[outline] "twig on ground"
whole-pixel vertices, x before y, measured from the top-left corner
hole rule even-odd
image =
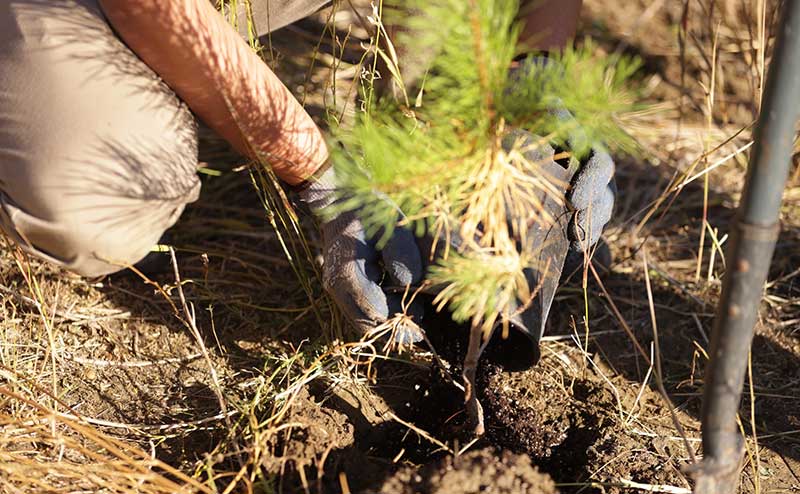
[[[174,249],[170,245],[169,250],[178,293],[184,315],[183,321],[190,331],[196,340],[200,348],[202,354],[208,365],[214,387],[215,394],[219,403],[222,414],[227,414],[227,405],[222,392],[222,388],[213,362],[203,341],[202,335],[197,327],[194,311],[189,309],[184,293]]]
[[[434,437],[429,433],[411,423],[405,421],[400,418],[393,412],[389,410],[388,417],[406,427],[420,436],[451,454],[455,454],[455,452],[447,445]]]
[[[634,402],[629,411],[626,419],[623,420],[626,425],[630,425],[633,413],[639,402],[650,379],[653,369],[652,363],[649,367],[634,401]],[[653,358],[653,345],[651,345],[651,361]]]
[[[568,483],[557,483],[555,487],[578,487],[587,488],[591,487],[600,488],[611,487],[635,489],[640,491],[656,493],[671,494],[692,494],[691,489],[676,486],[652,484],[646,484],[632,481],[624,478],[620,478],[610,482],[598,482]]]
[[[222,417],[225,421],[228,431],[235,430],[230,420],[230,415],[219,378],[216,369],[198,328],[196,324],[196,320],[193,308],[190,310],[186,300],[181,279],[174,249],[170,245],[169,250],[178,293],[184,315],[183,321],[195,339],[208,366],[213,385],[213,390],[220,406],[220,410]],[[243,464],[242,454],[239,448],[238,442],[233,441],[235,452]]]
[[[122,429],[139,432],[146,431],[158,431],[163,432],[181,429],[193,429],[199,426],[227,419],[239,413],[235,409],[225,413],[221,413],[210,417],[189,421],[164,424],[126,423],[111,421],[59,412],[55,415],[59,417],[84,422],[92,425],[113,428]]]
[[[684,444],[693,465],[697,462],[694,452],[689,443],[684,429],[678,418],[675,408],[665,388],[663,381],[663,375],[661,365],[661,358],[657,323],[649,275],[647,259],[647,250],[644,246],[641,251],[643,264],[647,296],[650,307],[650,312],[653,335],[654,350],[655,354],[654,359],[656,384],[667,406],[674,425],[682,438],[684,438]]]
[[[674,494],[691,494],[691,489],[680,487],[667,485],[647,484],[632,481],[627,479],[622,478],[618,480],[620,486],[640,490],[647,492]]]
[[[61,356],[66,359],[80,364],[98,367],[118,367],[139,368],[151,366],[180,363],[187,363],[202,357],[203,353],[196,353],[182,357],[177,357],[165,358],[147,361],[140,360],[124,361],[115,361],[99,359],[92,359],[75,356],[69,353],[65,353]]]
[[[629,325],[620,312],[602,281],[593,264],[589,262],[589,268],[591,269],[593,276],[599,285],[615,316],[641,356],[645,359],[646,362],[649,366],[651,363],[648,355],[638,341]]]

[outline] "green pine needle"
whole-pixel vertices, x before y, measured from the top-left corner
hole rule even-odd
[[[419,235],[434,233],[445,225],[467,239],[456,253],[433,268],[428,278],[446,287],[437,300],[450,304],[456,318],[483,324],[496,319],[517,298],[529,292],[523,272],[534,253],[510,252],[520,243],[510,237],[516,229],[505,228],[503,218],[511,217],[514,190],[533,190],[513,185],[521,169],[536,171],[536,165],[513,168],[501,148],[502,137],[515,128],[540,135],[582,160],[594,149],[636,151],[635,143],[620,124],[623,116],[637,111],[636,94],[627,85],[639,66],[638,61],[623,56],[597,57],[588,41],[579,49],[568,49],[543,65],[530,58],[513,67],[519,29],[517,0],[447,0],[433,2],[411,1],[401,42],[409,52],[434,50],[437,54],[427,69],[423,92],[412,109],[395,102],[367,108],[350,128],[334,131],[333,160],[342,195],[331,213],[356,210],[369,236],[381,231],[384,243],[398,225],[411,227]],[[506,194],[508,201],[476,201],[480,194]],[[487,184],[470,177],[496,177],[505,174],[501,182]],[[530,196],[521,198],[520,204],[536,204]],[[529,221],[543,221],[533,210]],[[473,225],[467,236],[459,225]],[[469,241],[471,236],[483,237],[484,241]],[[486,210],[476,210],[475,204],[485,204]],[[564,120],[564,110],[575,118]]]
[[[509,317],[508,310],[516,300],[527,301],[530,297],[530,291],[523,271],[527,264],[524,257],[510,253],[504,255],[472,252],[466,255],[455,253],[441,260],[429,269],[428,280],[432,283],[443,287],[434,302],[441,307],[446,304],[450,307],[453,319],[458,322],[472,321],[474,326],[482,326],[485,331],[490,330],[501,315]]]

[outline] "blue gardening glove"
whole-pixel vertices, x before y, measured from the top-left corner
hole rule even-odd
[[[571,243],[571,250],[582,252],[597,243],[600,238],[604,228],[611,218],[613,211],[617,189],[614,179],[615,167],[614,161],[606,151],[601,149],[592,149],[588,159],[582,162],[572,181],[571,188],[567,194],[567,199],[575,211],[570,224],[569,231]],[[572,142],[576,139],[581,139],[580,127],[576,127],[568,142]],[[567,110],[559,110],[558,115],[562,118],[573,118]]]
[[[337,197],[335,169],[331,166],[317,177],[310,179],[306,186],[297,193],[300,199],[320,221],[323,244],[323,285],[361,334],[365,335],[394,315],[401,312],[402,294],[386,294],[380,285],[384,282],[396,286],[402,286],[419,283],[423,275],[421,256],[412,232],[404,228],[395,228],[393,234],[380,251],[376,246],[377,238],[368,238],[356,211],[348,211],[331,218],[321,212],[335,202]],[[408,344],[420,341],[423,336],[418,328],[404,325],[395,332],[394,342]],[[420,308],[412,304],[408,312],[417,323],[421,317]]]
[[[605,150],[593,148],[588,158],[583,161],[574,176],[566,197],[574,210],[569,229],[571,244],[571,250],[581,252],[589,248],[599,240],[605,226],[610,220],[613,210],[617,189],[614,180],[615,165],[612,158]],[[586,138],[579,125],[572,122],[574,118],[571,113],[562,107],[554,107],[549,110],[571,129],[567,142],[570,148],[579,148]],[[544,57],[534,57],[525,61],[523,65],[512,70],[511,78],[514,79],[514,72],[528,73],[547,64],[557,63]]]

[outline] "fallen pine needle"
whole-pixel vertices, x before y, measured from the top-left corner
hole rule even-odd
[[[440,447],[444,450],[452,454],[455,454],[453,450],[445,444],[431,435],[431,434],[424,430],[410,423],[405,421],[400,418],[395,414],[393,412],[389,412],[388,417],[397,422],[411,430],[432,443]]]
[[[626,479],[622,478],[609,482],[568,483],[557,483],[556,487],[620,487],[634,489],[645,492],[661,493],[668,494],[692,494],[691,489],[687,488],[667,485],[649,484],[640,483]]]

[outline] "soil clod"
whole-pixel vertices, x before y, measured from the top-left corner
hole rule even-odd
[[[505,451],[499,452],[491,448],[472,451],[459,457],[446,457],[439,461],[420,468],[410,467],[403,468],[385,482],[378,492],[380,494],[471,494],[484,493],[507,494],[553,494],[557,492],[554,481],[532,464],[529,457]]]

